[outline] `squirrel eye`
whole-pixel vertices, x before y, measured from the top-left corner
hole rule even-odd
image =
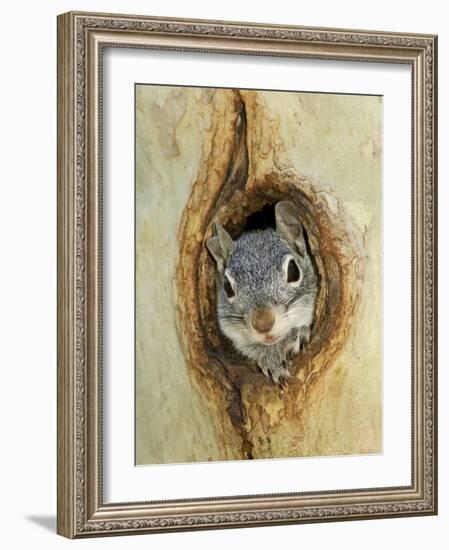
[[[294,260],[290,259],[287,269],[287,282],[290,283],[294,283],[299,281],[300,275],[300,271],[298,266]]]
[[[226,294],[228,298],[231,298],[235,296],[235,293],[229,280],[227,277],[228,276],[225,276],[224,281],[224,289]]]

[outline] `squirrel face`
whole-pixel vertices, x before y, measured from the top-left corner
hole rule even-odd
[[[247,232],[234,241],[219,223],[215,222],[215,235],[207,240],[206,245],[217,264],[217,315],[220,329],[231,341],[237,350],[260,363],[261,358],[280,349],[286,340],[299,349],[298,342],[292,340],[291,335],[308,333],[314,319],[315,300],[317,292],[317,274],[306,247],[302,225],[299,218],[299,212],[293,203],[282,201],[275,206],[276,228]]]

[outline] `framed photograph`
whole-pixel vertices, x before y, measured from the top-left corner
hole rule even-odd
[[[58,17],[58,533],[70,538],[153,532],[437,514],[436,271],[437,37],[432,35],[329,29],[72,12]]]

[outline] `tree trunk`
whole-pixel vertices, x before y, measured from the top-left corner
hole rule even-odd
[[[177,88],[153,89],[143,86],[137,97],[137,449],[138,463],[375,453],[381,451],[381,169],[380,142],[381,99],[334,95]],[[238,356],[217,328],[215,308],[215,266],[203,243],[211,234],[212,219],[218,219],[234,238],[240,234],[249,216],[284,199],[294,201],[300,211],[319,276],[319,291],[311,341],[293,361],[291,381],[282,389],[263,375],[256,366]],[[159,262],[167,264],[165,278],[174,275],[175,286],[167,289],[166,299],[175,306],[175,320],[165,301],[152,302],[153,294],[148,289],[148,265],[158,266],[151,275],[156,290],[161,279]],[[153,335],[167,343],[148,346],[148,307],[167,326],[177,327],[178,341],[168,327],[165,337]],[[154,246],[150,246],[149,216],[156,228],[163,226],[170,244],[164,257],[154,258]],[[154,188],[160,180],[158,208],[149,215],[147,205],[156,197],[147,191],[149,176]],[[169,231],[179,223],[176,243]],[[167,187],[177,190],[167,198]],[[162,389],[164,400],[155,396]]]

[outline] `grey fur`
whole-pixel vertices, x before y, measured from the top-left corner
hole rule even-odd
[[[269,229],[244,233],[234,242],[222,226],[216,223],[215,230],[217,235],[208,239],[206,244],[217,264],[217,315],[220,329],[243,355],[255,361],[264,374],[279,384],[285,383],[290,376],[289,367],[291,360],[309,340],[311,327],[313,323],[318,280],[314,265],[307,251],[299,213],[293,203],[284,201],[275,205],[276,230]],[[251,313],[255,310],[268,307],[275,311],[276,322],[273,328],[273,337],[278,339],[272,344],[267,344],[264,336],[254,331],[249,322]],[[286,266],[290,259],[294,259],[301,271],[301,277],[298,283],[288,283],[286,277]],[[226,276],[236,294],[230,298],[226,294],[224,283]]]

